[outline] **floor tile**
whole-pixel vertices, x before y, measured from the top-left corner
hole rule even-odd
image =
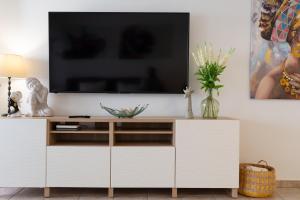
[[[180,199],[182,200],[215,200],[214,196],[212,195],[210,196],[196,196],[184,197]]]
[[[71,197],[71,196],[66,197],[60,196],[62,197],[58,197],[44,198],[41,199],[45,200],[49,199],[54,200],[78,200],[79,198],[79,196],[75,196]]]
[[[149,189],[148,192],[148,200],[174,200],[171,195],[172,195],[172,190],[170,189]],[[177,200],[179,200],[182,198],[177,198]]]
[[[217,190],[214,194],[215,199],[218,200],[227,200],[232,199],[230,200],[234,199],[231,197],[231,190],[229,189],[221,189]]]
[[[189,199],[201,199],[206,200],[215,199],[214,196],[214,195],[216,191],[215,189],[179,189],[178,192],[178,196],[184,200]]]
[[[183,199],[179,197],[177,198],[176,199],[171,197],[172,196],[167,197],[157,196],[151,196],[153,197],[148,197],[148,200],[181,200]]]
[[[84,190],[85,189],[77,188],[51,188],[50,195],[51,193],[51,197],[60,196],[79,196]]]
[[[79,200],[108,200],[112,198],[108,198],[108,190],[106,189],[82,189],[79,196]]]
[[[283,200],[300,200],[300,189],[298,188],[278,188],[277,190],[278,194],[282,197]]]
[[[43,189],[37,188],[26,188],[24,189],[23,189],[11,198],[11,200],[30,200],[28,199],[37,200],[44,200],[43,193]],[[59,189],[53,188],[55,189],[51,189],[51,198],[48,199],[55,200],[78,200],[79,198],[78,190],[74,189]]]
[[[9,199],[17,193],[21,191],[23,189],[21,188],[0,188],[0,200],[7,200]]]
[[[97,196],[81,196],[80,195],[79,200],[112,200],[112,198],[105,197],[99,196],[101,197]]]
[[[116,197],[112,199],[117,200],[147,200],[147,197],[142,197],[138,196],[124,197],[126,196],[122,197]]]
[[[39,188],[25,188],[23,189],[19,192],[14,195],[11,199],[12,200],[22,200],[20,199],[28,200],[30,199],[35,200],[39,200],[43,199],[43,189]]]
[[[239,194],[239,195],[238,199],[241,200],[283,200],[281,196],[280,197],[279,193],[275,192],[273,196],[268,198],[255,198],[249,197]],[[219,200],[218,198],[217,200]]]
[[[125,200],[134,199],[147,200],[148,196],[148,189],[114,189],[114,199],[117,200]]]

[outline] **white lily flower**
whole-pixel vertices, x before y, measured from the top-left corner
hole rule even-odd
[[[227,53],[223,54],[222,48],[221,50],[220,48],[218,54],[215,54],[213,47],[213,46],[210,42],[209,44],[205,43],[204,44],[196,47],[196,51],[192,53],[193,58],[198,68],[199,67],[206,65],[204,64],[209,64],[216,63],[219,65],[225,66],[230,58],[234,52],[234,49],[230,49]]]
[[[201,65],[196,55],[194,54],[196,53],[192,53],[192,55],[197,66],[201,66]]]

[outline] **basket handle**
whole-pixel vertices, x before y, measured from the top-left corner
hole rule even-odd
[[[264,164],[265,166],[269,166],[267,162],[268,161],[262,160],[261,160],[257,163],[260,164]]]

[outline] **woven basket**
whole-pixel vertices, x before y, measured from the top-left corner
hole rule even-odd
[[[239,193],[246,196],[253,197],[262,197],[260,198],[268,197],[272,196],[275,190],[276,184],[275,169],[267,164],[267,162],[262,160],[263,161],[260,161],[256,164],[244,163],[240,164],[240,180]],[[255,171],[248,168],[247,170],[247,166],[252,166],[260,168],[264,168],[268,170],[269,171]],[[260,163],[265,163],[263,164]]]

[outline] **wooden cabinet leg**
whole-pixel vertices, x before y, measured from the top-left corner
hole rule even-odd
[[[238,189],[236,188],[232,188],[231,191],[231,197],[234,198],[238,198]]]
[[[44,198],[49,198],[50,196],[50,188],[49,187],[45,187],[44,190]]]
[[[109,198],[113,198],[114,196],[114,189],[112,188],[108,188],[108,196]]]
[[[177,188],[172,188],[172,198],[177,198],[178,194],[177,193]]]

